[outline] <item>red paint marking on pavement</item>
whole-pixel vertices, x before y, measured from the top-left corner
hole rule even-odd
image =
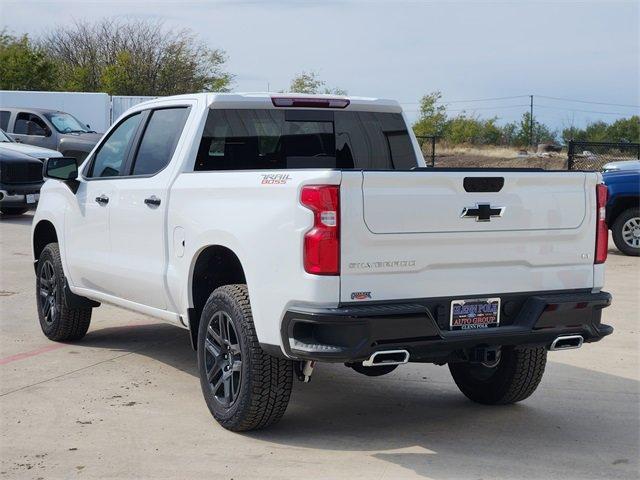
[[[3,365],[35,356],[55,350],[69,346],[68,344],[52,344],[41,347],[37,349],[12,355],[4,358],[0,358],[0,365]],[[120,327],[108,327],[114,330],[127,329],[154,324],[154,322],[149,323],[140,323],[122,326]]]
[[[52,344],[54,345],[49,345],[33,350],[16,354],[0,359],[0,365],[4,365],[16,361],[31,357],[54,350],[56,350],[65,347],[69,345],[61,344]]]

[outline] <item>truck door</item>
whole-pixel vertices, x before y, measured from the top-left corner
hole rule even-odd
[[[138,113],[128,117],[119,123],[108,135],[97,150],[82,173],[80,184],[75,196],[77,203],[71,205],[65,216],[65,240],[64,245],[71,282],[77,287],[83,288],[111,295],[115,294],[112,268],[109,229],[110,216],[114,201],[114,183],[124,168],[132,143],[141,121],[142,115]]]
[[[111,270],[115,283],[113,287],[116,296],[144,305],[160,309],[172,309],[165,286],[165,272],[168,257],[166,212],[170,182],[174,175],[174,169],[169,167],[182,133],[189,111],[189,106],[148,110],[144,112],[142,124],[123,176],[114,181],[115,191],[110,220]]]

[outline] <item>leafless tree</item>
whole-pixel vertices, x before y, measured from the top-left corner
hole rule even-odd
[[[225,70],[226,55],[223,50],[210,48],[202,42],[188,29],[174,30],[168,28],[160,21],[142,21],[124,22],[120,20],[106,19],[95,23],[77,21],[70,26],[61,26],[40,37],[40,45],[59,65],[62,88],[86,91],[106,91],[111,94],[132,95],[167,95],[198,91],[227,91],[234,77]]]

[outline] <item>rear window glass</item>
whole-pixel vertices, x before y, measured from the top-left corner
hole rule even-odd
[[[407,170],[418,165],[405,123],[401,114],[391,113],[314,110],[226,109],[214,109],[209,112],[194,169],[200,171],[223,170],[323,168]]]
[[[10,117],[10,112],[8,111],[0,111],[0,129],[6,131],[7,131],[7,129]]]

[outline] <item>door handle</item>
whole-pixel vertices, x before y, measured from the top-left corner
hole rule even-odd
[[[152,196],[145,199],[144,202],[147,205],[151,207],[156,207],[160,205],[162,200],[154,195],[152,195]]]
[[[95,198],[95,200],[98,204],[103,205],[104,205],[108,204],[109,200],[109,198],[105,195],[100,195],[100,196]]]

